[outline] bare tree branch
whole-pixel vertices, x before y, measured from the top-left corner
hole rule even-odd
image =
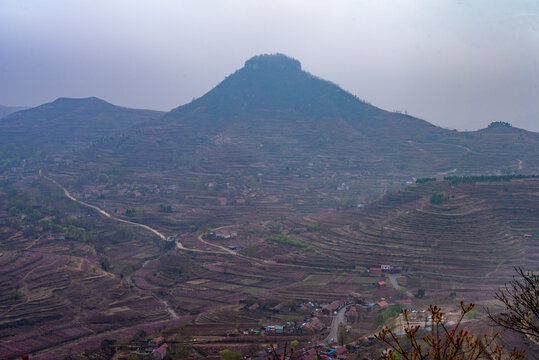
[[[518,267],[516,269],[517,275],[513,276],[513,280],[506,284],[503,289],[499,289],[494,297],[505,305],[505,311],[497,314],[487,309],[488,316],[492,323],[507,329],[526,335],[535,342],[539,344],[539,271],[525,271]]]

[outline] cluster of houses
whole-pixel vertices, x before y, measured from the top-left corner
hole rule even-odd
[[[210,236],[214,236],[219,239],[229,239],[235,237],[237,237],[238,233],[237,231],[233,230],[216,230],[218,231],[208,233]]]
[[[304,329],[316,332],[320,332],[326,328],[326,326],[317,316],[310,318],[308,321],[303,323],[299,325],[299,329],[302,330]]]
[[[163,360],[166,356],[166,354],[169,346],[161,335],[148,341],[140,342],[131,345],[133,348],[130,353],[130,355],[140,358],[155,360]]]
[[[134,184],[125,183],[121,184],[117,184],[111,187],[104,185],[83,185],[81,193],[76,194],[84,198],[97,197],[114,192],[120,196],[129,196],[133,195],[136,197],[140,197],[144,193],[158,194],[162,191],[169,193],[175,191],[178,187],[175,185],[170,185],[160,186],[157,184]]]

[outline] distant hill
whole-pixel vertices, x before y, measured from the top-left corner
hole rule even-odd
[[[0,151],[7,157],[34,157],[41,158],[45,156],[90,145],[92,142],[129,128],[139,123],[160,117],[163,113],[156,111],[130,109],[116,106],[97,98],[93,97],[80,99],[60,98],[50,103],[13,113],[0,120]]]
[[[143,173],[167,170],[181,176],[195,172],[199,174],[220,174],[227,178],[235,178],[240,170],[255,176],[260,172],[270,181],[285,182],[291,176],[312,179],[303,184],[302,188],[311,188],[330,184],[334,189],[342,183],[359,182],[358,176],[364,177],[363,184],[386,189],[416,177],[453,174],[465,174],[532,173],[539,172],[539,134],[512,127],[494,127],[473,132],[461,132],[444,129],[408,115],[386,111],[366,103],[334,84],[303,71],[298,60],[279,54],[255,56],[205,95],[186,105],[178,107],[157,120],[137,125],[128,138],[119,137],[113,142],[94,149],[93,155],[84,153],[84,161],[96,161],[99,153],[99,163],[109,160],[120,164],[131,173]]]
[[[28,109],[25,107],[13,107],[0,105],[0,118],[2,118],[9,115],[10,114],[21,110]]]

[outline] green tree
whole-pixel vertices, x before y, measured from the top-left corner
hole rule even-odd
[[[444,198],[444,194],[439,192],[436,192],[432,194],[430,198],[430,202],[433,204],[440,204],[443,202]]]
[[[417,298],[423,298],[425,294],[425,290],[423,289],[418,289],[416,295]]]
[[[219,355],[222,360],[239,360],[241,357],[241,353],[237,352],[235,352],[229,349],[225,349],[225,350],[220,351]]]
[[[347,328],[345,324],[343,323],[339,323],[337,330],[337,340],[339,345],[342,346],[343,346],[346,341],[347,335]]]

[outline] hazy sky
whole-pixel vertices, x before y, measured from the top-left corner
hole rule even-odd
[[[289,0],[172,1],[0,0],[0,104],[33,106],[59,98],[96,96],[121,106],[169,110],[202,95],[243,65],[244,61],[257,54],[280,52],[300,60],[305,70],[335,83],[375,105],[388,110],[406,110],[413,115],[445,127],[470,130],[484,127],[492,121],[508,121],[519,127],[539,131],[539,1],[499,0],[474,1],[352,0],[347,1]]]

